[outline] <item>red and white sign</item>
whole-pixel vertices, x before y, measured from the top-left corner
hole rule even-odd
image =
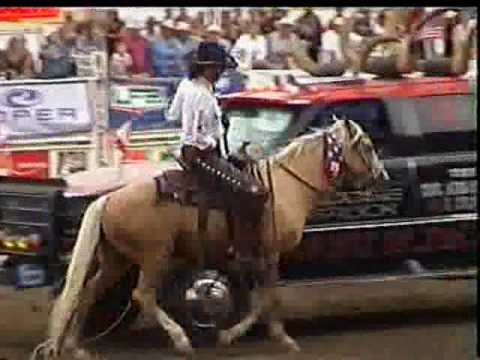
[[[146,156],[145,151],[139,150],[135,150],[133,151],[128,151],[125,155],[125,157],[123,161],[121,162],[125,163],[129,163],[144,162],[148,160]]]
[[[31,151],[27,152],[11,152],[11,165],[9,176],[22,177],[32,178],[37,179],[47,179],[48,177],[49,164],[48,161],[48,151]]]
[[[6,151],[2,152],[0,152],[0,176],[7,176],[10,174],[11,166],[11,153]]]
[[[45,21],[57,21],[61,20],[62,14],[61,10],[59,8],[51,7],[46,8],[36,7],[0,7],[0,21],[7,22],[32,21],[38,20]]]

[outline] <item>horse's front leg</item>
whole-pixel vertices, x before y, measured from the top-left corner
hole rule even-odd
[[[258,288],[260,289],[253,290],[251,294],[252,300],[252,307],[249,313],[237,324],[227,330],[223,330],[219,331],[218,345],[223,346],[228,346],[234,341],[245,334],[254,324],[258,322],[261,316],[264,312],[265,307],[263,300],[268,297],[264,294],[268,290],[264,288]]]
[[[271,261],[266,264],[266,271],[267,281],[270,283],[269,292],[265,295],[269,297],[268,303],[272,305],[271,306],[268,313],[265,314],[267,327],[269,336],[271,339],[280,343],[291,352],[299,352],[300,348],[297,342],[287,334],[283,323],[280,319],[279,311],[281,308],[281,301],[276,285],[279,279],[279,263],[278,265],[279,256],[271,259]]]
[[[276,315],[276,309],[279,308],[279,299],[276,289],[276,285],[278,278],[278,255],[268,257],[266,260],[262,260],[259,273],[261,277],[261,286],[252,292],[252,309],[240,322],[228,330],[220,331],[218,343],[222,346],[227,346],[244,334],[256,323],[260,320],[262,315],[266,314],[268,318],[268,327],[270,337],[278,341],[284,345],[290,350],[295,351],[299,351],[299,347],[295,341],[286,333],[282,323],[278,319]]]

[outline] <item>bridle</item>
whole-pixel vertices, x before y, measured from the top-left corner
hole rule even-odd
[[[351,149],[359,145],[360,141],[364,138],[365,133],[361,129],[357,127],[356,129],[357,131],[354,137],[350,142],[348,148]],[[368,168],[370,172],[374,172],[373,165],[372,163],[367,160],[364,153],[362,149],[358,149],[358,152],[366,168]],[[369,139],[364,141],[370,141],[371,142]],[[348,129],[346,130],[350,133]]]
[[[304,178],[282,162],[277,162],[278,166],[301,183],[307,187],[312,191],[316,193],[322,193],[326,190],[322,190]],[[352,149],[353,147],[358,146],[359,141],[362,139],[365,133],[358,128],[356,128],[356,133],[353,139],[348,143],[348,148]],[[373,170],[372,166],[366,158],[363,152],[359,150],[360,156],[365,166],[371,171]],[[347,167],[344,157],[341,163],[342,167]],[[326,147],[326,140],[324,137],[325,145]],[[350,135],[350,130],[346,129],[349,133]]]

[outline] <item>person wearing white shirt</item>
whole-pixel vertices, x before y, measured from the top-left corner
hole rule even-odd
[[[238,39],[231,51],[232,55],[238,61],[240,69],[245,70],[251,69],[257,65],[261,65],[265,60],[267,55],[267,45],[266,38],[260,34],[260,28],[258,24],[251,23],[246,28],[248,29],[248,33],[241,35]]]
[[[278,30],[271,33],[267,39],[267,59],[272,68],[282,69],[288,67],[288,59],[292,50],[299,40],[300,40],[294,31],[296,26],[295,22],[291,19],[287,18],[281,18],[276,24]]]
[[[226,154],[222,154],[220,148],[223,132],[220,107],[214,95],[214,86],[225,68],[237,66],[234,61],[218,43],[202,42],[191,61],[190,80],[184,80],[179,87],[173,101],[169,114],[180,118],[182,123],[181,150],[181,158],[186,168],[197,176],[203,186],[208,187],[213,186],[216,192],[221,191],[227,194],[235,193],[252,206],[252,212],[257,214],[255,221],[257,221],[263,208],[268,193],[261,183],[250,175],[236,168],[224,158]]]
[[[322,34],[321,61],[323,63],[330,63],[334,61],[343,61],[344,57],[343,55],[342,48],[340,30],[344,22],[342,18],[337,17],[331,21],[328,30]]]

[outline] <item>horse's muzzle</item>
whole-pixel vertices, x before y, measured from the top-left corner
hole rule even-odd
[[[366,189],[367,188],[380,190],[383,187],[386,181],[390,180],[390,177],[386,169],[382,166],[378,167],[375,174],[371,180],[370,184],[365,184]]]
[[[381,172],[382,180],[386,181],[390,180],[390,177],[388,173],[385,168],[382,168]]]

